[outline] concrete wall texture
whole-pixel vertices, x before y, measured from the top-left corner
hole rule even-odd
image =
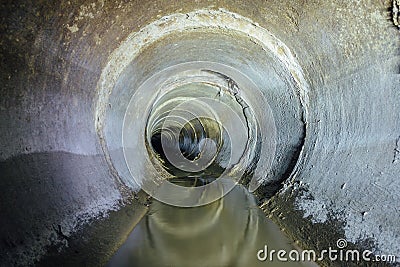
[[[59,1],[1,1],[0,45],[0,266],[33,264],[46,254],[48,247],[66,244],[68,237],[86,225],[131,201],[140,188],[131,178],[122,158],[119,132],[112,132],[120,126],[126,101],[119,94],[129,97],[130,91],[122,89],[149,76],[154,72],[175,62],[206,59],[234,65],[260,84],[267,84],[262,93],[267,96],[276,122],[278,143],[271,170],[262,180],[263,185],[256,192],[263,210],[305,248],[323,249],[344,237],[355,248],[370,248],[375,253],[400,255],[400,56],[399,1],[319,1],[267,1],[148,1],[63,0]],[[272,34],[275,39],[254,34],[259,28]],[[131,41],[140,36],[149,36],[140,44]],[[255,45],[247,55],[242,47],[251,47],[249,40]],[[197,44],[210,44],[210,53],[202,46],[195,48]],[[230,31],[239,31],[241,38],[234,38]],[[172,48],[175,44],[182,49],[174,53]],[[132,77],[122,72],[132,68]],[[225,48],[217,55],[216,48]],[[187,16],[188,22],[179,21]],[[220,30],[223,34],[212,35]]]

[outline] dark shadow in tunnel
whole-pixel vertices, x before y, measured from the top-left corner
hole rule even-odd
[[[292,150],[290,154],[291,156],[288,161],[289,163],[285,171],[275,180],[266,182],[259,187],[254,193],[258,199],[259,203],[261,203],[269,199],[274,196],[277,192],[283,188],[284,183],[290,176],[293,172],[297,164],[304,145],[306,138],[306,128],[307,130],[306,123],[304,117],[304,112],[301,116],[302,130],[300,133],[299,140],[297,146],[294,146],[290,149]]]
[[[50,152],[48,153],[35,153],[19,155],[0,162],[0,188],[8,188],[0,193],[0,212],[2,216],[0,226],[0,260],[4,258],[6,262],[17,264],[21,259],[38,258],[43,253],[42,249],[52,244],[59,245],[65,245],[71,232],[78,230],[74,227],[80,223],[85,223],[91,215],[100,216],[100,207],[117,205],[120,195],[115,194],[115,183],[108,172],[96,167],[106,164],[102,155],[87,156],[64,152]],[[11,256],[10,251],[17,251],[18,258]],[[86,209],[89,205],[91,214],[87,214]],[[73,211],[77,209],[79,210],[78,215]],[[97,168],[98,172],[90,171]]]

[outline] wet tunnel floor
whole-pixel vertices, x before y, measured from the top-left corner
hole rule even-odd
[[[259,261],[256,253],[267,245],[269,252],[273,249],[277,251],[282,249],[288,252],[295,249],[293,245],[273,222],[269,220],[257,205],[254,196],[241,186],[237,186],[223,198],[206,206],[191,208],[182,208],[170,206],[154,200],[151,204],[147,213],[136,226],[122,245],[111,259],[106,266],[111,267],[135,266],[140,267],[152,266],[191,267],[202,266],[216,267],[229,266],[233,267],[250,266],[318,266],[314,263],[308,262],[279,262],[275,256],[273,261]]]

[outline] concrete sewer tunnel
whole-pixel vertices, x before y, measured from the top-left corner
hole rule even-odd
[[[351,262],[323,260],[316,262],[323,266],[394,266],[400,262],[400,68],[399,1],[227,1],[85,1],[6,1],[1,2],[0,193],[0,266],[104,265],[118,249],[155,200],[177,207],[198,207],[215,204],[239,184],[254,195],[265,216],[273,220],[299,248],[319,251],[339,245],[338,240],[346,242],[346,249],[370,250],[372,255],[395,255],[395,262]]]

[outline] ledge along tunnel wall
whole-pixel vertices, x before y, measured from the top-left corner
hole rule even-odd
[[[0,184],[0,265],[26,265],[41,260],[52,246],[66,246],[70,237],[90,222],[97,220],[129,203],[133,203],[135,212],[129,218],[136,222],[146,210],[142,197],[136,195],[140,189],[125,161],[122,144],[124,115],[137,88],[153,75],[165,69],[190,62],[211,62],[228,67],[232,80],[236,79],[237,70],[252,81],[262,98],[254,97],[253,91],[242,90],[257,119],[263,121],[263,107],[269,107],[274,121],[276,144],[272,159],[263,166],[263,159],[271,156],[264,150],[251,151],[253,162],[247,163],[260,185],[255,192],[264,211],[304,248],[321,250],[334,245],[339,238],[346,239],[350,247],[371,249],[375,254],[395,254],[400,261],[400,93],[400,70],[399,1],[190,1],[71,1],[49,2],[19,1],[2,1],[1,8]],[[151,104],[142,101],[136,115],[138,121],[143,121],[142,112]],[[144,158],[136,158],[139,163],[145,163]]]

